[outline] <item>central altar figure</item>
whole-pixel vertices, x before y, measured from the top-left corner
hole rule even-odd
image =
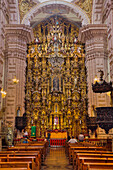
[[[53,91],[59,91],[59,78],[58,77],[54,77],[53,82]]]
[[[87,133],[86,121],[87,113],[87,87],[86,78],[85,57],[83,47],[83,45],[78,42],[78,38],[79,25],[72,23],[64,18],[57,16],[52,16],[45,21],[40,23],[34,27],[35,40],[28,45],[27,65],[26,70],[26,83],[25,94],[26,92],[25,101],[25,108],[27,116],[27,127],[28,131],[32,126],[36,126],[37,130],[37,137],[42,136],[43,138],[47,129],[50,131],[57,129],[58,130],[68,131],[69,135],[77,136],[80,132]]]

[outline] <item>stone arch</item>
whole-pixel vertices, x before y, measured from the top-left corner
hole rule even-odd
[[[50,6],[52,10],[52,6],[56,5],[57,6],[58,4],[59,8],[57,9],[59,9],[64,6],[64,7],[68,12],[70,11],[77,17],[81,20],[82,24],[82,25],[86,25],[90,23],[90,20],[86,14],[85,11],[84,11],[78,6],[65,1],[62,1],[58,0],[56,4],[56,1],[54,1],[54,2],[50,0],[51,1],[49,1],[39,4],[30,10],[24,17],[22,21],[22,24],[29,25],[30,25],[31,20],[37,15],[41,12],[42,12],[47,9],[45,8],[49,6],[49,8]]]

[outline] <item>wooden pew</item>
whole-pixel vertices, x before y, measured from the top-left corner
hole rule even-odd
[[[38,145],[34,146],[30,145],[31,146],[18,146],[17,148],[17,146],[10,148],[7,149],[10,151],[40,151],[42,156],[43,162],[46,156],[46,152],[47,154],[46,149],[43,145],[39,145],[38,147]]]
[[[12,147],[7,149],[10,151],[16,151],[20,152],[24,151],[28,152],[26,151],[30,152],[28,151],[40,151],[40,152],[42,156],[42,158],[43,162],[46,156],[46,152],[44,146],[38,146],[32,147],[34,146],[30,147],[32,146],[21,146],[19,147]]]
[[[31,165],[30,163],[32,170],[35,170],[37,168],[39,170],[38,164],[35,163],[35,155],[34,157],[32,156],[26,157],[28,156],[24,157],[26,156],[22,157],[21,156],[19,157],[12,157],[6,156],[8,157],[2,157],[0,158],[0,162],[23,162],[28,163],[26,162],[31,162]]]
[[[109,161],[106,157],[100,158],[102,157],[92,157],[92,158],[85,156],[87,157],[79,157],[78,161],[76,165],[76,168],[74,169],[79,169],[77,170],[82,169],[83,169],[84,162],[85,163],[113,163],[113,158],[110,158]]]
[[[97,146],[91,143],[87,142],[84,141],[84,142],[70,143],[66,142],[65,147],[66,145],[65,151],[68,156],[69,156],[69,148],[74,147],[97,147]],[[105,150],[106,148],[101,147]]]
[[[36,152],[38,151],[32,151],[34,152],[31,151],[27,152],[29,151],[25,152],[27,151],[23,152],[17,152],[13,154],[9,154],[8,157],[10,158],[11,157],[16,158],[17,157],[21,157],[23,161],[23,158],[28,158],[26,157],[30,158],[29,157],[35,158],[35,162],[37,165],[39,170],[40,168],[41,170],[41,154],[39,153]]]
[[[83,169],[81,170],[113,170],[113,163],[84,163],[83,165]]]
[[[113,154],[100,154],[98,153],[96,154],[96,153],[78,153],[76,154],[76,164],[75,164],[75,162],[73,163],[73,169],[77,169],[75,167],[78,166],[79,163],[80,163],[80,159],[82,160],[83,159],[87,158],[87,159],[91,159],[94,158],[95,160],[97,158],[101,159],[102,158],[102,159],[107,159],[107,160],[110,159],[113,160]],[[75,165],[77,165],[75,166]]]
[[[38,168],[37,169],[37,170],[41,169],[41,154],[42,156],[43,161],[44,161],[47,151],[48,142],[42,141],[44,142],[39,142],[33,143],[35,142],[24,144],[25,143],[19,144],[13,147],[9,147],[7,151],[0,152],[0,158],[3,163],[3,159],[5,160],[6,157],[8,157],[9,161],[7,159],[7,163],[8,162],[12,161],[17,162],[21,160],[21,162],[25,161],[23,162],[29,161],[33,162],[32,165],[33,168],[34,166],[34,162],[30,159],[34,159],[35,157],[35,162]],[[9,169],[9,166],[8,167]]]
[[[32,162],[30,161],[26,162],[0,162],[0,168],[27,168],[27,170],[31,170],[30,165],[31,167]]]
[[[80,143],[70,143],[66,142],[66,149],[65,147],[66,150],[65,151],[68,157],[69,157],[69,153],[70,147],[81,147],[79,146],[83,147],[84,146]]]
[[[26,168],[0,168],[0,170],[29,170]]]
[[[18,147],[23,146],[34,146],[32,147],[37,146],[44,146],[46,151],[47,154],[47,152],[48,142],[42,141],[41,142],[37,142],[33,143],[35,142],[29,143],[24,143],[14,145],[16,146],[20,146]]]
[[[70,164],[72,159],[73,161],[73,169],[80,170],[84,170],[88,169],[89,164],[94,163],[94,164],[97,163],[99,167],[99,168],[99,169],[103,170],[103,165],[102,166],[100,169],[100,165],[100,164],[104,164],[107,163],[111,167],[113,163],[113,153],[111,152],[106,151],[106,148],[101,147],[97,147],[93,145],[91,146],[90,144],[90,147],[88,142],[82,142],[81,146],[80,146],[77,144],[70,144],[68,148],[68,145],[66,146],[68,149],[69,156],[69,160]],[[88,164],[87,168],[85,164],[86,163]],[[76,167],[75,164],[75,159],[76,161]],[[97,170],[98,168],[94,169]],[[107,167],[106,165],[105,167]],[[83,165],[85,166],[82,166]]]
[[[4,158],[2,157],[9,158],[9,161],[11,159],[13,160],[16,159],[14,160],[19,159],[22,161],[26,159],[35,159],[35,162],[37,166],[37,169],[41,169],[41,158],[40,151],[38,154],[37,151],[35,152],[36,151],[32,152],[28,152],[24,151],[26,152],[21,152],[7,153],[9,154],[3,153],[5,154],[0,153],[0,159]]]
[[[36,163],[37,167],[38,170],[42,169],[41,168],[41,156],[39,153],[38,156],[36,151],[36,153],[34,152],[30,152],[24,153],[26,152],[19,152],[21,153],[17,152],[19,153],[15,153],[13,156],[14,159],[18,159],[16,158],[21,157],[22,159],[22,161],[30,157],[33,158],[35,163]],[[11,156],[12,159],[12,155],[10,153],[9,157],[9,161]]]
[[[16,152],[12,155],[15,157],[19,156],[23,157],[26,156],[24,157],[31,156],[35,156],[36,163],[37,163],[40,170],[41,166],[41,155],[40,151],[19,151],[21,152]],[[12,154],[9,154],[9,158],[11,155]]]
[[[96,151],[97,150],[102,151],[103,149],[103,147],[81,147],[77,146],[79,147],[75,146],[73,146],[69,148],[69,162],[70,164],[73,157],[75,149],[76,150],[80,150],[84,151],[82,150],[89,151],[87,150],[92,151]]]
[[[74,150],[73,159],[72,157],[73,161],[73,169],[75,165],[75,160],[77,160],[77,156],[79,155],[80,156],[87,156],[88,155],[89,157],[93,157],[91,156],[96,157],[98,156],[103,157],[108,157],[113,158],[113,152],[107,151],[92,151],[88,150],[90,151],[82,150],[84,151],[78,150]]]

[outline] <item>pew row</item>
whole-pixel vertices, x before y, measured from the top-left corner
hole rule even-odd
[[[27,168],[27,170],[31,170],[31,169],[36,170],[34,169],[33,169],[32,164],[32,162],[30,161],[26,161],[28,162],[0,162],[0,168]]]
[[[81,170],[113,170],[113,163],[84,163],[83,165],[83,169]]]

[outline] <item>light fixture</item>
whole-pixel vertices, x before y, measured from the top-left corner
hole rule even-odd
[[[94,79],[94,84],[97,82],[99,82],[99,80],[97,76],[97,74]]]
[[[2,87],[1,92],[2,98],[5,98],[7,93],[6,92],[5,90],[4,92]]]
[[[111,91],[107,92],[107,95],[110,96],[111,96]]]
[[[17,80],[15,75],[14,79],[12,79],[14,84],[17,84],[19,82],[18,78]]]

